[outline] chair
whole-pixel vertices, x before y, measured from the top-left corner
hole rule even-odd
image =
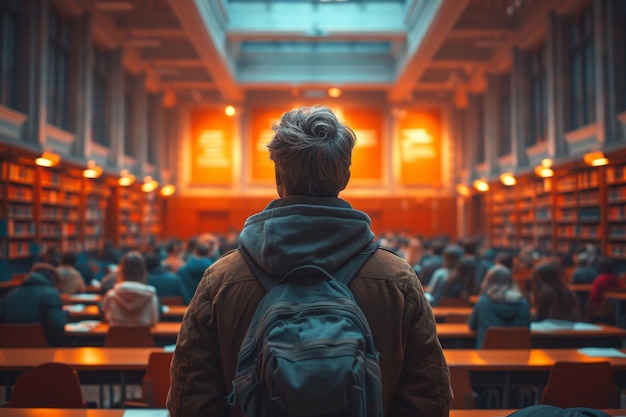
[[[475,400],[470,378],[469,371],[466,369],[453,367],[449,368],[450,372],[450,381],[454,397],[451,406],[452,409],[475,409]]]
[[[576,407],[587,407],[601,409],[615,408],[619,406],[619,400],[618,389],[615,383],[612,366],[607,360],[600,362],[556,362],[551,369],[546,386],[541,397],[541,403],[565,408]]]
[[[441,297],[438,306],[443,307],[471,307],[471,304],[468,298],[456,297]]]
[[[524,326],[514,327],[505,327],[493,326],[488,328],[482,343],[481,349],[532,349],[530,328]],[[508,375],[502,379],[498,376],[494,375],[490,381],[496,385],[487,385],[487,392],[490,399],[490,403],[496,404],[500,407],[506,407],[510,406],[510,398],[513,391],[517,392],[518,400],[521,404],[523,398],[530,398],[528,402],[533,403],[539,396],[539,391],[531,385],[523,384],[516,384],[513,386]]]
[[[482,349],[532,349],[531,333],[529,327],[521,326],[517,327],[504,327],[494,326],[488,328],[481,346]]]
[[[182,297],[180,296],[161,296],[160,298],[159,296],[160,303],[163,305],[172,306],[174,305],[179,306],[184,305],[184,301]]]
[[[127,326],[115,325],[109,327],[108,331],[105,337],[104,346],[107,347],[155,347],[155,342],[150,326]]]
[[[173,352],[154,352],[150,354],[148,366],[142,384],[142,397],[139,401],[133,400],[125,401],[124,408],[166,408],[166,401],[170,383],[170,367],[173,355]]]
[[[40,323],[2,323],[0,326],[0,348],[25,348],[48,347],[48,343],[46,337],[43,327]]]
[[[81,387],[77,372],[68,364],[51,362],[38,365],[33,369],[20,374],[14,384],[8,404],[12,408],[87,408],[82,396]]]

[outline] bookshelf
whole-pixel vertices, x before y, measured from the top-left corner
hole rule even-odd
[[[106,216],[112,189],[105,179],[92,179],[84,181],[84,189],[82,206],[84,207],[84,216],[82,224],[81,235],[85,252],[94,253],[100,249],[104,242],[105,234]]]
[[[606,170],[607,198],[607,211],[606,215],[607,231],[607,238],[606,253],[613,258],[626,259],[626,163],[614,166],[609,166]]]
[[[492,247],[500,249],[513,249],[517,247],[517,235],[518,219],[519,213],[516,208],[515,193],[515,189],[511,187],[506,187],[496,183],[491,186],[490,198],[487,201],[489,224],[491,229],[489,234]]]

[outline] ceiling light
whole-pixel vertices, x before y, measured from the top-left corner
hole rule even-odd
[[[161,195],[166,197],[174,194],[176,190],[176,187],[173,185],[169,184],[164,186],[163,186],[160,191]]]
[[[236,113],[236,108],[231,105],[229,105],[225,107],[225,114],[230,117],[234,116]]]
[[[593,152],[586,153],[583,157],[584,162],[588,165],[593,166],[600,166],[607,165],[609,161],[608,160],[602,151],[595,151]]]
[[[536,175],[539,177],[544,178],[549,178],[553,176],[554,174],[552,168],[539,165],[537,166],[536,166],[534,170]]]
[[[129,173],[129,171],[125,169],[122,169],[120,173],[120,177],[118,180],[118,184],[121,186],[129,186],[133,184],[135,182],[136,178],[133,174]]]
[[[461,183],[456,185],[456,190],[458,194],[464,197],[470,196],[469,195],[471,191],[470,187],[465,184]]]
[[[515,176],[511,173],[504,173],[500,175],[500,180],[503,185],[508,186],[512,186],[516,184],[516,180]]]
[[[481,192],[485,192],[489,190],[489,185],[485,180],[481,179],[478,179],[473,182],[474,188]]]
[[[141,187],[143,192],[151,192],[157,189],[158,187],[159,183],[150,176],[146,176],[145,178],[144,176],[144,182]]]
[[[92,178],[97,178],[101,175],[103,170],[102,167],[97,166],[96,162],[93,160],[89,160],[87,163],[87,168],[83,171],[83,175],[84,177],[94,179]]]
[[[50,167],[55,166],[60,162],[60,157],[58,154],[51,152],[43,152],[41,156],[35,159],[35,163],[40,166],[46,167]]]
[[[328,90],[328,95],[331,97],[335,98],[340,97],[342,93],[341,89],[333,87]]]

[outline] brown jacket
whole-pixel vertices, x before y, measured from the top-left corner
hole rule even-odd
[[[385,415],[394,417],[447,416],[452,396],[447,365],[437,336],[434,317],[415,272],[403,259],[380,248],[368,261],[353,280],[350,287],[359,305],[366,315],[373,333],[376,347],[380,354]],[[265,293],[238,251],[233,251],[222,258],[206,271],[183,320],[171,369],[171,385],[167,403],[171,417],[233,417],[242,415],[238,403],[231,407],[225,399],[233,389],[232,382],[235,378],[238,351],[257,305]]]

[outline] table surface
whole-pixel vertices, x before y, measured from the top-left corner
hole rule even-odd
[[[33,367],[46,362],[60,362],[70,364],[78,370],[102,370],[119,371],[146,370],[150,353],[165,350],[161,348],[114,348],[92,347],[82,347],[80,348],[6,348],[0,349],[0,370],[21,370]]]
[[[0,417],[131,417],[131,415],[137,417],[168,417],[168,412],[164,409],[142,410],[106,409],[37,409],[25,408],[21,409],[11,408],[0,408]],[[502,417],[508,415],[517,410],[510,409],[506,410],[496,409],[482,409],[480,410],[450,410],[450,417]],[[608,409],[604,412],[612,416],[626,416],[626,409]]]
[[[532,330],[531,335],[537,338],[553,338],[557,337],[574,338],[626,337],[626,330],[615,326],[602,324],[598,324],[599,330],[593,330],[586,329],[578,330],[561,328],[544,331]],[[474,338],[477,334],[470,329],[466,323],[437,323],[437,331],[439,338],[445,339],[448,338]],[[79,322],[66,325],[65,336],[77,337],[105,336],[109,327],[108,323],[99,322],[91,329],[87,331],[83,330],[74,330],[71,328],[83,322]],[[152,333],[155,336],[168,337],[173,337],[177,336],[181,326],[181,322],[166,322],[160,321],[152,327]]]
[[[79,348],[6,348],[0,349],[0,370],[18,370],[30,368],[46,362],[61,362],[69,364],[79,370],[99,370],[103,371],[138,370],[143,370],[147,367],[149,356],[153,352],[163,351],[163,348],[124,348],[83,347]],[[626,370],[626,349],[610,349],[594,348],[597,354],[621,353],[625,357],[596,356],[584,354],[578,349],[534,349],[504,350],[498,349],[488,350],[466,349],[445,349],[444,354],[449,367],[460,367],[475,370],[548,370],[556,361],[591,362],[608,360],[616,369]]]
[[[79,303],[74,305],[65,305],[64,308],[69,311],[70,318],[72,321],[83,320],[100,320],[102,317],[102,313],[97,305],[94,304],[90,305],[83,305],[82,309],[78,309]],[[162,312],[162,318],[172,319],[179,319],[181,320],[187,310],[187,306],[175,305],[177,306],[163,306],[165,311]]]

